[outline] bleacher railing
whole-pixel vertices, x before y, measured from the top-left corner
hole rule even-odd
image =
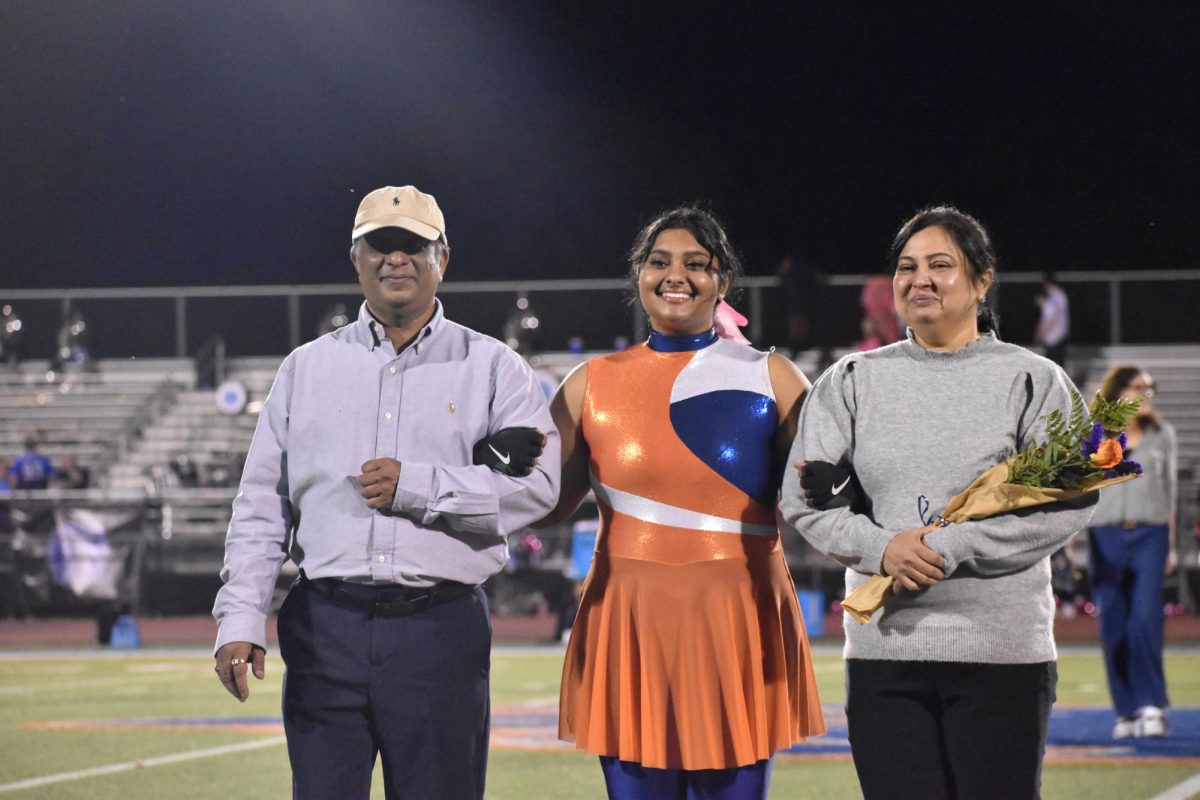
[[[27,358],[45,357],[37,348],[53,340],[54,330],[74,310],[82,310],[92,332],[92,348],[98,357],[187,356],[216,334],[224,337],[231,355],[283,354],[309,339],[332,302],[344,302],[352,317],[362,297],[357,283],[314,285],[274,285],[43,289],[0,288],[0,302],[12,303],[27,319],[25,342]],[[626,301],[630,285],[623,279],[580,280],[448,281],[439,288],[453,319],[498,336],[518,296],[528,298],[540,315],[539,350],[565,350],[571,337],[586,337],[589,349],[608,347],[617,336],[638,340],[646,332],[641,313]],[[1200,317],[1183,298],[1193,296],[1200,285],[1200,270],[1157,270],[1055,272],[1072,300],[1072,342],[1082,344],[1200,342]],[[859,289],[871,275],[826,275],[813,315],[827,344],[838,346],[858,339]],[[786,294],[782,277],[745,277],[738,283],[748,295],[740,303],[751,321],[747,332],[755,344],[786,346]],[[1020,342],[1037,322],[1033,297],[1043,272],[1002,272],[996,289],[988,296],[999,312],[1008,338]]]

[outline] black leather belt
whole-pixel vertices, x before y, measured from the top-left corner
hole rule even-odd
[[[409,616],[472,594],[477,586],[450,581],[444,581],[429,587],[409,587],[398,585],[374,585],[353,583],[332,578],[310,579],[302,575],[302,582],[337,605],[362,611],[373,617],[388,618]]]

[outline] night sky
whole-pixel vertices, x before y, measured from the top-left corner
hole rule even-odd
[[[636,230],[652,213],[686,200],[708,202],[724,221],[751,274],[770,274],[786,252],[834,274],[877,271],[889,237],[903,218],[929,202],[955,202],[991,227],[1004,270],[1196,268],[1200,180],[1196,3],[1139,4],[1137,14],[1088,3],[1035,11],[907,4],[760,4],[759,8],[633,2],[626,7],[524,2],[242,2],[6,0],[0,7],[0,97],[0,288],[352,282],[347,250],[353,213],[362,194],[380,185],[412,183],[439,197],[453,250],[450,280],[615,276]]]

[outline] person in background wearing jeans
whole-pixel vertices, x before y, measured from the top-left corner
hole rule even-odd
[[[1090,524],[1090,569],[1093,601],[1098,605],[1103,650],[1111,697],[1118,717],[1113,730],[1114,739],[1167,736],[1169,730],[1164,710],[1168,704],[1163,663],[1164,627],[1162,590],[1164,574],[1176,569],[1177,442],[1173,426],[1161,419],[1154,407],[1154,382],[1149,373],[1135,366],[1117,366],[1107,371],[1099,391],[1107,400],[1141,398],[1138,414],[1126,431],[1128,457],[1140,463],[1144,472],[1140,478],[1102,490],[1100,502]]]
[[[375,190],[362,199],[354,225],[350,255],[366,299],[353,322],[296,349],[285,359],[261,412],[231,517],[214,616],[219,624],[214,669],[225,688],[241,701],[249,695],[248,670],[264,678],[267,616],[282,561],[289,556],[301,570],[278,614],[279,647],[286,669],[282,710],[296,798],[367,800],[376,754],[381,756],[387,798],[483,798],[488,743],[491,624],[482,583],[507,563],[506,535],[546,515],[558,500],[559,442],[542,388],[527,363],[501,342],[448,320],[435,296],[450,258],[443,215],[434,198],[408,185]],[[546,467],[535,465],[544,445]]]

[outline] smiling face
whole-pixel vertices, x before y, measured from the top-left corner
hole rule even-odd
[[[447,249],[400,228],[381,228],[358,239],[351,248],[351,255],[369,310],[387,326],[398,327],[408,321],[428,314],[432,309],[437,288],[442,279],[449,256]]]
[[[701,245],[690,231],[680,228],[662,230],[655,239],[645,260],[639,269],[638,286],[641,303],[650,319],[652,328],[660,333],[682,335],[701,333],[712,328],[714,308],[731,281],[721,276],[718,263],[708,250]]]
[[[973,280],[967,259],[948,232],[940,226],[931,226],[921,230],[911,236],[898,257],[893,278],[893,294],[897,313],[914,331],[921,344],[932,349],[958,349],[978,337],[977,310],[992,282],[992,274],[990,270]]]

